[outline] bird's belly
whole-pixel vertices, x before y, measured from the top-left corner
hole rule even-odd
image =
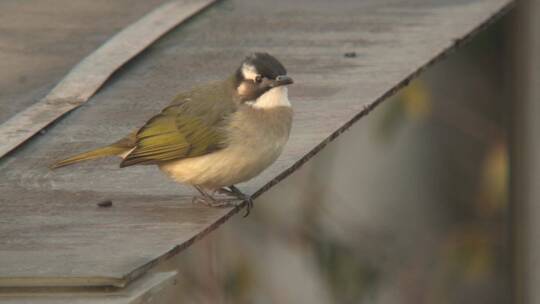
[[[276,144],[260,143],[263,145],[250,145],[229,147],[206,155],[178,160],[168,162],[160,165],[160,169],[178,182],[202,186],[209,189],[214,189],[235,184],[246,181],[256,176],[275,161],[282,151],[283,144]]]

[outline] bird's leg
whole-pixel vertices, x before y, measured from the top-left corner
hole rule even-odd
[[[193,200],[194,203],[201,203],[207,206],[212,207],[223,207],[227,206],[228,203],[223,201],[218,200],[208,193],[201,187],[197,185],[194,185],[194,188],[202,195],[199,197],[194,197]]]
[[[218,199],[214,197],[206,191],[201,187],[197,185],[193,185],[201,195],[193,198],[193,203],[201,203],[209,207],[223,208],[226,207],[236,207],[239,205],[237,197],[227,199],[227,198],[222,199]]]
[[[235,197],[243,202],[244,200],[246,203],[246,212],[244,215],[244,217],[248,216],[250,212],[253,207],[253,200],[250,195],[245,194],[238,189],[238,188],[233,185],[230,186],[221,188],[218,191],[225,194],[230,195]]]
[[[201,203],[207,206],[212,207],[238,207],[242,202],[246,201],[246,211],[244,217],[249,215],[250,211],[253,207],[253,200],[250,196],[243,193],[237,188],[233,185],[226,187],[221,188],[216,191],[233,197],[235,197],[230,199],[217,199],[212,196],[201,187],[194,184],[195,189],[203,196],[199,197],[195,197],[193,201],[196,203]],[[240,203],[237,202],[240,200]]]
[[[222,194],[230,196],[232,196],[236,197],[236,196],[232,190],[228,189],[228,187],[223,187],[218,189],[217,188],[216,192]]]

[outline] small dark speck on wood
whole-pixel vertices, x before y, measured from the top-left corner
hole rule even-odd
[[[353,58],[357,57],[357,53],[355,52],[346,52],[344,55],[345,58]]]
[[[97,204],[98,208],[99,207],[105,208],[112,207],[113,204],[111,200],[104,200],[98,203]]]

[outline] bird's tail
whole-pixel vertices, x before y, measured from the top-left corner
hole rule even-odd
[[[83,161],[109,156],[116,156],[126,151],[126,148],[113,145],[107,146],[72,156],[70,157],[56,162],[50,166],[51,169],[55,169],[61,167],[66,166]]]

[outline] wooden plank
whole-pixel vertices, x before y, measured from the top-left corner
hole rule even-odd
[[[59,0],[27,1],[5,0],[0,2],[0,101],[0,124],[17,113],[41,99],[83,58],[100,46],[109,38],[167,0],[118,0],[114,1],[104,0],[85,1]]]
[[[25,288],[3,289],[0,293],[0,302],[4,304],[22,304],[26,303],[41,304],[46,304],[50,303],[59,304],[148,304],[156,304],[177,303],[178,294],[178,287],[176,282],[177,272],[159,272],[146,275],[136,282],[125,288],[120,289],[102,288],[80,288],[76,289],[68,288]]]
[[[59,83],[52,90],[46,97],[9,119],[0,126],[0,134],[2,138],[0,145],[0,157],[4,156],[61,116],[86,102],[103,84],[114,72],[164,34],[179,24],[214,2],[216,0],[180,0],[167,3],[160,6],[136,22],[121,31],[74,67],[66,77]]]
[[[74,111],[49,130],[0,162],[0,242],[8,245],[0,248],[0,259],[6,266],[0,268],[0,280],[6,287],[14,277],[29,285],[39,285],[54,279],[57,285],[70,282],[70,278],[88,278],[77,283],[92,285],[126,283],[160,262],[186,248],[194,241],[220,225],[238,210],[212,209],[191,204],[192,191],[167,179],[154,167],[144,166],[120,169],[114,159],[97,161],[52,172],[46,166],[59,156],[92,148],[118,139],[140,125],[169,102],[178,91],[205,82],[228,76],[247,53],[257,50],[269,51],[282,60],[297,83],[289,88],[295,110],[295,119],[290,141],[278,161],[258,177],[240,186],[244,191],[258,195],[287,176],[379,103],[427,66],[442,58],[507,9],[510,0],[482,0],[442,2],[411,0],[392,1],[391,7],[386,1],[341,0],[330,3],[321,0],[277,1],[232,0],[212,9],[186,26],[166,36],[147,52],[142,60],[135,60],[114,83],[100,91],[84,109]],[[104,199],[112,199],[113,208],[99,209],[94,204]],[[344,52],[357,52],[356,58],[346,58]]]

